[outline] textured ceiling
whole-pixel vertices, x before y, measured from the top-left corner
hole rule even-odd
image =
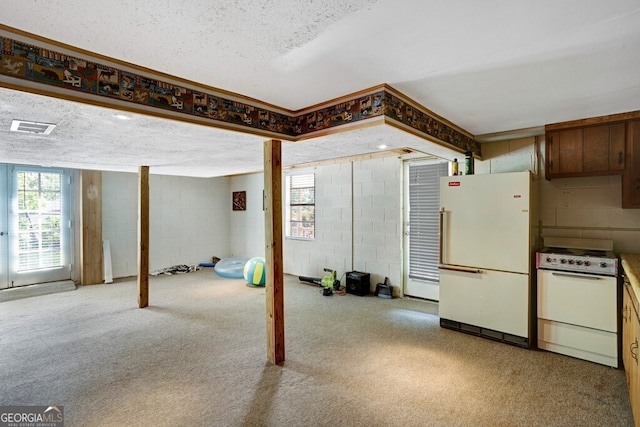
[[[222,176],[261,171],[263,167],[263,143],[265,138],[249,134],[224,130],[146,115],[125,112],[23,92],[0,88],[0,121],[4,128],[0,130],[0,158],[2,162],[11,163],[113,171],[138,172],[138,165],[149,165],[151,173],[160,174],[203,177]],[[455,155],[453,151],[430,143],[421,138],[388,126],[380,125],[335,134],[295,143],[282,141],[282,162],[285,167],[359,155],[380,155],[380,145],[386,145],[388,150],[411,147],[415,150],[445,158]],[[49,136],[8,131],[13,118],[32,119],[34,116],[42,123],[54,123],[58,125]],[[119,115],[125,116],[127,120],[118,119]]]
[[[542,0],[534,2],[522,0],[461,0],[453,2],[444,0],[249,0],[241,2],[197,0],[186,3],[167,0],[117,0],[94,2],[79,0],[3,0],[2,24],[103,55],[295,110],[386,82],[439,115],[476,135],[540,126],[544,124],[640,109],[640,5],[637,0]],[[0,134],[7,143],[0,148],[6,161],[36,163],[34,151],[29,152],[25,139],[5,133],[7,117],[45,121],[47,113],[59,125],[52,135],[58,145],[56,155],[74,167],[135,170],[135,161],[148,160],[153,172],[208,176],[261,169],[261,138],[137,115],[126,123],[111,124],[111,111],[94,107],[54,105],[63,111],[50,111],[44,102],[31,101],[31,95],[4,90],[0,91]],[[419,146],[420,151],[438,148],[400,131],[383,126],[286,145],[285,154],[302,162],[376,151],[375,141],[385,140],[390,146]],[[307,147],[299,154],[289,151],[289,145]]]

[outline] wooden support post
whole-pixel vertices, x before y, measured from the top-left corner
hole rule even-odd
[[[284,288],[282,234],[282,191],[281,140],[268,140],[264,145],[265,231],[266,286],[267,347],[267,353],[268,362],[279,365],[283,363],[285,359],[284,314]]]
[[[138,258],[138,307],[143,308],[149,306],[149,166],[142,166],[139,168],[138,221],[138,241],[139,245]]]
[[[101,284],[103,279],[102,204],[102,176],[100,171],[93,171],[83,170],[81,173],[81,224],[82,228],[81,245],[81,264],[80,277],[82,285]]]

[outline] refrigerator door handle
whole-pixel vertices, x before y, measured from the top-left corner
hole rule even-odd
[[[482,274],[483,270],[475,268],[462,267],[458,266],[449,265],[440,263],[438,267],[439,269],[446,270],[462,272],[476,274]]]
[[[438,261],[439,265],[443,265],[443,245],[444,237],[443,239],[444,225],[444,219],[445,209],[446,208],[442,207],[439,212],[439,252]]]

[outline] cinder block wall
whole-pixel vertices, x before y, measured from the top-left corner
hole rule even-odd
[[[484,161],[477,163],[476,170],[480,173],[495,173],[529,169],[538,171],[539,177],[540,211],[542,223],[542,236],[550,236],[609,239],[614,241],[614,250],[618,252],[627,251],[640,252],[640,209],[621,209],[621,176],[611,176],[580,178],[562,178],[549,181],[544,178],[545,150],[544,136],[539,136],[537,151],[534,137],[483,144],[482,149]]]
[[[399,289],[402,285],[402,229],[402,161],[393,157],[325,165],[297,171],[316,173],[316,239],[312,241],[284,239],[284,271],[289,274],[321,276],[325,267],[336,269],[341,276],[348,271],[356,270],[371,273],[372,288],[386,277]],[[264,217],[262,207],[263,174],[253,174],[233,177],[204,179],[151,175],[151,269],[207,261],[213,256],[264,256]],[[538,179],[543,236],[559,236],[613,239],[616,251],[640,251],[640,210],[621,209],[621,181],[619,176],[544,180],[544,161],[544,140],[539,136],[538,149],[534,138],[528,138],[482,144],[484,160],[476,162],[476,173],[498,173],[530,169],[538,172],[542,179]],[[103,237],[111,242],[114,278],[137,275],[137,174],[103,172]],[[231,210],[231,191],[247,191],[247,211],[240,212]]]
[[[354,270],[371,273],[372,289],[386,277],[390,278],[390,283],[396,287],[402,286],[402,161],[395,157],[388,157],[378,159],[354,162],[353,184],[354,218]]]
[[[284,238],[284,267],[286,273],[295,275],[322,276],[324,267],[334,269],[341,275],[353,269],[352,260],[353,249],[352,236],[352,163],[335,164],[306,169],[296,169],[295,173],[315,173],[316,199],[316,219],[315,230],[316,236],[314,240],[301,240],[288,238]]]
[[[321,166],[296,172],[314,172],[316,176],[316,239],[312,241],[291,239],[285,239],[284,263],[286,274],[322,276],[324,267],[335,269],[344,282],[344,273],[355,270],[370,273],[372,289],[387,276],[393,285],[400,288],[402,280],[402,163],[398,158],[390,157]]]
[[[230,249],[229,216],[231,201],[229,190],[229,178],[213,178],[209,179],[155,175],[151,174],[150,182],[150,271],[179,264],[197,264],[204,261],[210,261],[213,254],[222,257],[229,255]],[[110,240],[113,274],[115,278],[137,275],[137,231],[138,175],[133,173],[103,172],[103,240]]]

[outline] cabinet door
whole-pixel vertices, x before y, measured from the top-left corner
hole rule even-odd
[[[595,126],[584,128],[584,151],[583,172],[603,172],[608,170],[610,161],[609,156],[610,125]]]
[[[583,172],[583,128],[549,132],[546,136],[546,178],[560,177],[570,174],[579,174]]]
[[[583,172],[587,173],[592,172],[614,172],[624,170],[625,134],[625,123],[617,123],[588,127],[584,129],[583,164]]]
[[[559,161],[559,173],[562,174],[578,173],[583,172],[583,129],[572,129],[568,130],[559,131],[558,139]]]
[[[632,317],[631,321],[632,325],[631,341],[630,346],[631,356],[629,374],[630,380],[629,387],[631,406],[636,426],[640,426],[640,380],[639,351],[638,347],[640,336],[640,321],[638,317],[638,313],[632,312]]]
[[[622,203],[622,208],[640,208],[640,119],[628,122],[626,141],[626,159],[622,185],[623,198]]]
[[[625,170],[626,130],[626,123],[610,123],[546,132],[546,157],[545,171],[548,179],[563,177],[608,175],[619,174]]]
[[[622,171],[625,167],[625,149],[626,123],[618,123],[610,125],[609,157],[609,171]]]
[[[630,350],[632,330],[632,317],[634,310],[631,304],[631,299],[629,293],[629,285],[625,285],[623,288],[622,323],[622,359],[627,379],[628,386],[630,383],[631,354]]]
[[[622,352],[623,364],[626,376],[629,392],[631,407],[636,426],[640,426],[640,370],[638,356],[638,342],[640,335],[640,321],[633,305],[631,297],[631,286],[625,277],[625,284],[623,288],[622,334]]]
[[[546,154],[545,171],[545,175],[547,179],[548,179],[559,174],[559,132],[547,132],[545,139],[545,150]]]

